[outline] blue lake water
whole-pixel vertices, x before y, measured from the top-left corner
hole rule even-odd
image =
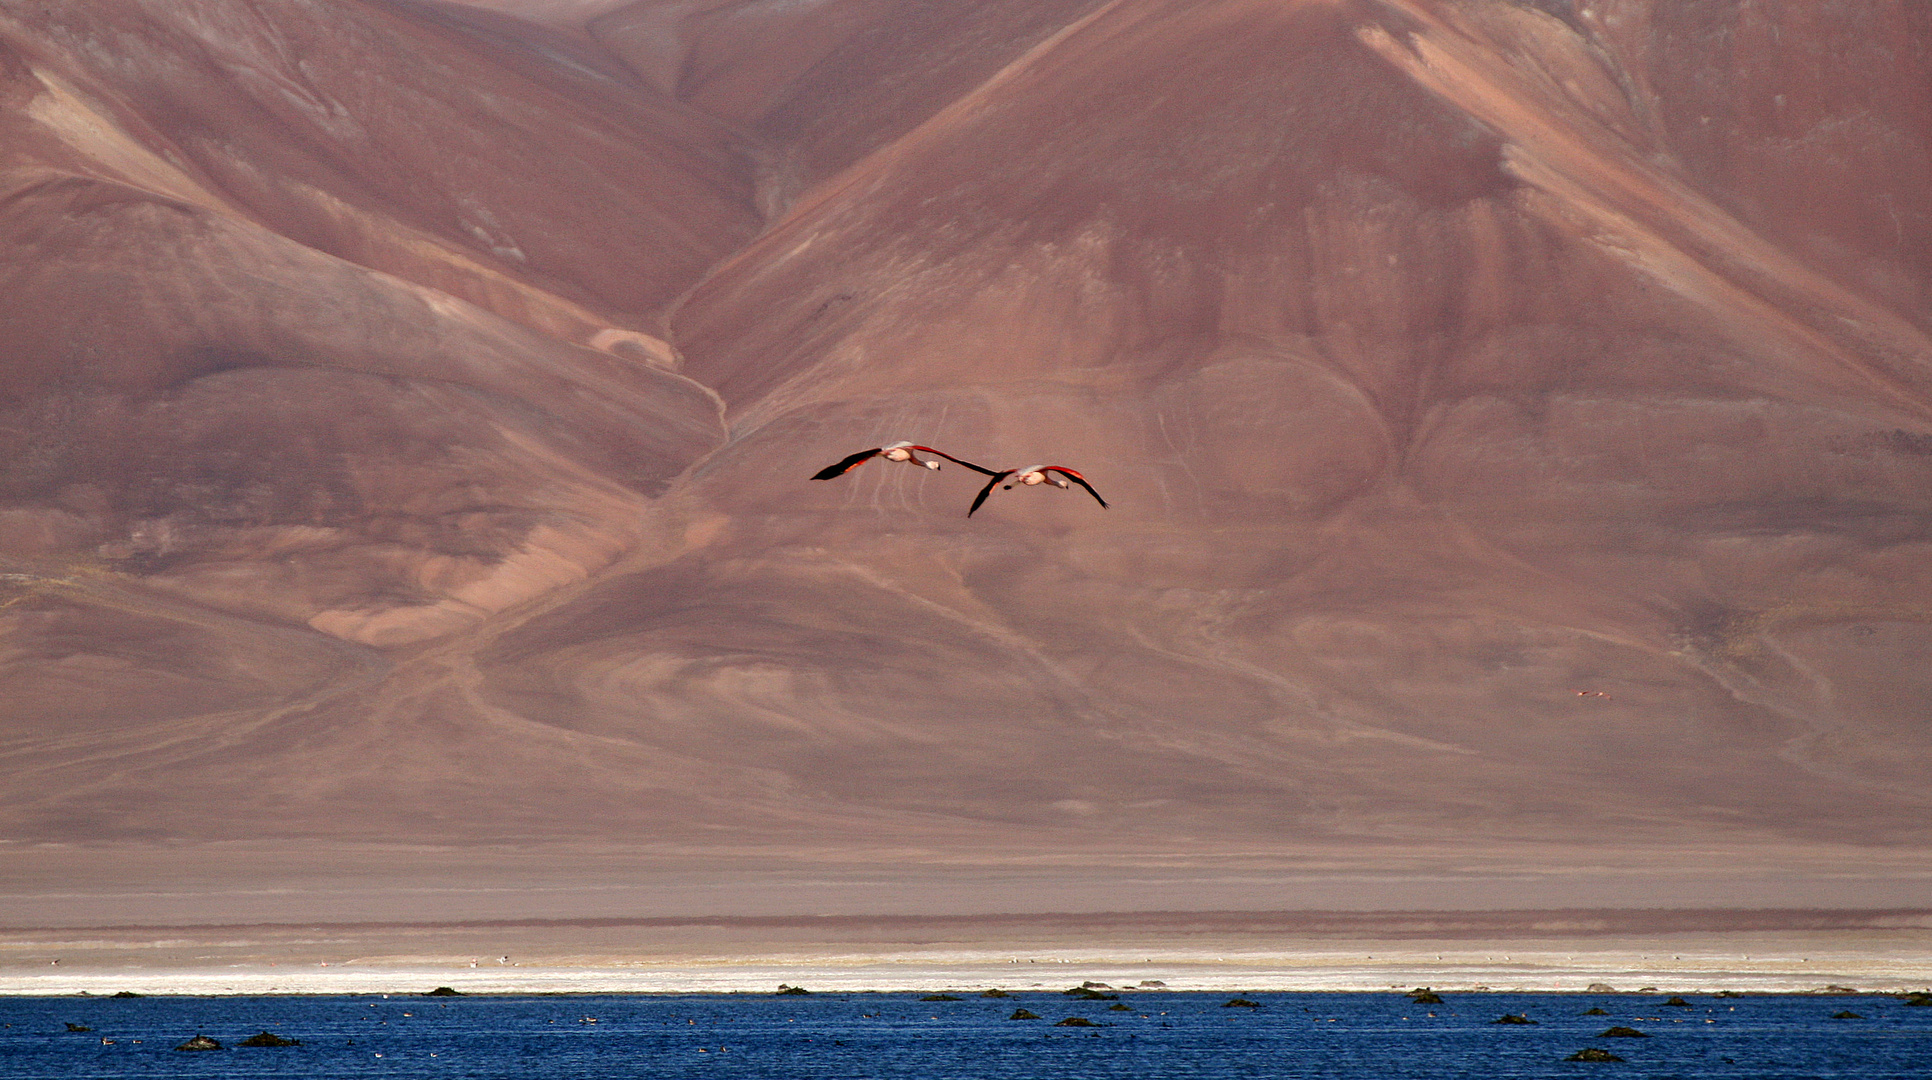
[[[1872,995],[1686,996],[1690,1007],[1664,1006],[1665,995],[1449,993],[1439,1005],[1418,1005],[1402,994],[1247,993],[1258,1008],[1226,1007],[1227,994],[1126,992],[1117,1004],[1039,993],[929,1003],[916,994],[529,996],[77,997],[0,999],[0,1078],[257,1077],[754,1078],[1049,1078],[1444,1077],[1932,1078],[1932,1009]],[[300,1046],[249,1049],[234,1044],[265,1029],[302,1042]],[[1583,1047],[1601,1047],[1625,1059],[1624,1064],[1565,1062]],[[219,1051],[183,1052],[172,1048],[200,1032],[224,1044]],[[1613,1024],[1642,1030],[1649,1038],[1601,1038]],[[1504,1013],[1525,1014],[1535,1025],[1495,1025]],[[1041,1020],[1009,1020],[1016,1008],[1038,1013]],[[1053,1026],[1071,1016],[1103,1027]],[[1839,1011],[1858,1012],[1864,1019],[1831,1019]]]

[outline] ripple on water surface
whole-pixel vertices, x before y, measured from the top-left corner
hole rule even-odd
[[[1880,995],[1689,997],[1687,1006],[1665,1007],[1658,995],[1444,993],[1442,1003],[1422,1004],[1404,994],[1244,993],[1251,1006],[1229,1008],[1226,994],[1126,992],[1117,999],[1016,992],[1007,997],[928,1001],[923,993],[574,996],[81,997],[0,999],[0,1077],[516,1077],[536,1080],[617,1077],[954,1078],[1104,1076],[1197,1077],[1479,1077],[1622,1076],[1919,1078],[1932,1075],[1932,1010]],[[1623,1064],[1567,1061],[1591,1046],[1611,1051]],[[221,1050],[173,1050],[198,1033],[222,1043]],[[263,1030],[300,1045],[240,1047]],[[1611,1026],[1641,1031],[1647,1038],[1603,1038]],[[1498,1014],[1524,1016],[1534,1024],[1496,1024]]]

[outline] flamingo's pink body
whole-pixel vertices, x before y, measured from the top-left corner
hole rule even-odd
[[[853,454],[821,470],[812,477],[816,480],[827,480],[844,474],[877,456],[889,461],[908,463],[935,471],[942,468],[938,460],[920,458],[919,453],[932,455],[991,476],[992,471],[929,447],[902,440],[886,446],[873,448]]]
[[[1049,484],[1065,490],[1076,484],[1087,491],[1104,509],[1108,504],[1079,472],[1065,467],[1049,465],[1041,465],[989,474],[992,478],[979,493],[968,512],[969,518],[984,503],[996,486],[1008,491],[1016,485],[1033,486]]]

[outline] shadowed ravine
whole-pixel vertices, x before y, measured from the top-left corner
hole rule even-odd
[[[129,844],[160,860],[203,843],[290,841],[358,866],[372,844],[476,851],[477,873],[540,874],[506,853],[545,843],[760,860],[1013,863],[1081,857],[1290,860],[1441,849],[1479,862],[1533,849],[1548,868],[1774,861],[1780,849],[1822,874],[1916,874],[1932,802],[1932,323],[1932,16],[1904,0],[1755,5],[1736,0],[1168,0],[480,3],[83,0],[53,7],[0,1],[0,798],[1,858],[51,868],[44,844]],[[1079,468],[1110,504],[1050,488],[999,491],[969,520],[978,474],[874,462],[822,483],[814,469],[903,437],[997,469],[1040,462]]]

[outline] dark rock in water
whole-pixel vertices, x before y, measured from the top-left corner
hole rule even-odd
[[[1528,1018],[1526,1014],[1504,1014],[1492,1024],[1515,1025],[1534,1025],[1539,1023]]]
[[[777,993],[782,996],[793,995],[808,995],[810,992],[803,987],[780,984]]]
[[[1010,1020],[1037,1020],[1043,1018],[1036,1014],[1023,1008],[1017,1009],[1008,1019]]]
[[[1848,1010],[1843,1010],[1832,1015],[1831,1019],[1854,1019],[1859,1020],[1866,1019],[1862,1015]]]
[[[1110,1011],[1133,1011],[1131,1007],[1122,1003],[1116,1003],[1108,1007]]]
[[[983,991],[979,996],[983,998],[1006,998],[1012,996],[1006,992],[995,988]]]
[[[197,1034],[196,1036],[173,1048],[178,1051],[209,1051],[222,1049],[222,1045],[217,1041],[203,1034]]]
[[[1932,992],[1926,991],[1912,992],[1906,995],[1905,1006],[1932,1006]]]
[[[1726,990],[1714,995],[1719,998],[1739,998],[1745,996],[1738,991]]]
[[[1680,996],[1673,995],[1661,1004],[1668,1007],[1679,1007],[1688,1008],[1692,1007],[1691,1003]]]
[[[1593,993],[1616,993],[1615,989],[1608,984],[1599,982],[1590,984],[1586,988],[1586,992]]]
[[[1626,1060],[1601,1048],[1586,1048],[1563,1060],[1586,1062],[1622,1062]]]
[[[1599,1037],[1644,1038],[1650,1037],[1646,1033],[1624,1026],[1613,1026],[1600,1033]]]
[[[139,993],[127,990],[123,990],[109,996],[116,999],[139,998],[143,996]]]
[[[960,1001],[964,999],[948,994],[940,993],[923,996],[920,1001]]]
[[[301,1040],[286,1038],[265,1030],[237,1044],[246,1047],[280,1047],[301,1045]]]
[[[1112,989],[1111,985],[1101,982],[1088,980],[1082,982],[1081,987],[1087,989]]]
[[[1062,994],[1082,1000],[1117,1000],[1119,995],[1111,994],[1105,994],[1086,986],[1081,986],[1068,989]]]
[[[1260,1008],[1259,1003],[1243,998],[1237,997],[1223,1003],[1222,1008]]]
[[[1082,1017],[1068,1017],[1054,1024],[1053,1026],[1078,1027],[1095,1027],[1099,1026],[1092,1021]]]
[[[424,996],[444,997],[457,996],[464,996],[462,993],[449,986],[439,986],[430,991],[426,992]]]
[[[1598,1007],[1593,1007],[1580,1015],[1595,1016],[1609,1015],[1608,1011]]]
[[[1443,999],[1428,988],[1417,988],[1408,995],[1415,1004],[1443,1004]]]
[[[65,1022],[66,1030],[70,1032],[91,1032],[93,1029],[87,1026],[76,1024],[72,1022]]]

